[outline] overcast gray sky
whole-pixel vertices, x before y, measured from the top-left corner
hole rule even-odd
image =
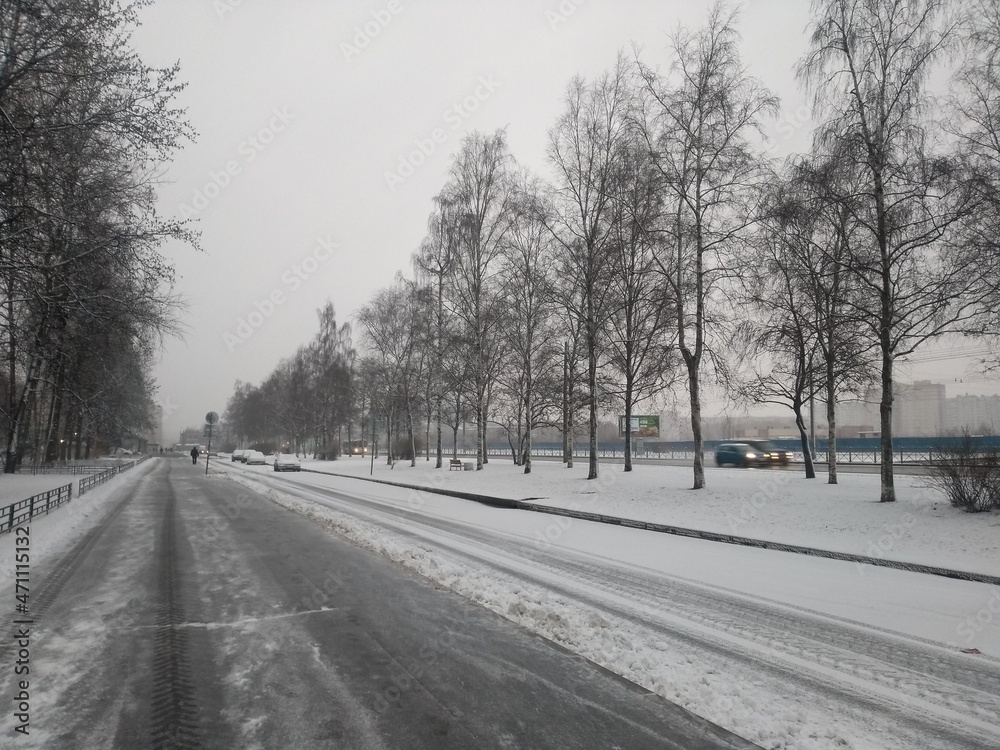
[[[546,178],[545,137],[562,110],[566,85],[576,73],[590,78],[613,65],[617,51],[639,45],[647,65],[669,66],[669,34],[680,23],[693,27],[701,24],[708,5],[680,0],[375,0],[162,0],[142,12],[143,25],[133,42],[149,65],[166,66],[179,59],[186,88],[180,101],[200,136],[176,157],[160,193],[163,213],[198,218],[204,253],[178,243],[164,248],[178,271],[177,291],[187,299],[184,340],[169,340],[156,373],[165,410],[164,441],[175,442],[182,427],[200,424],[207,410],[223,411],[237,379],[257,384],[317,331],[316,310],[331,299],[341,320],[350,320],[360,306],[407,264],[423,235],[433,199],[446,182],[450,159],[465,133],[506,127],[511,153],[521,163]],[[742,4],[743,56],[749,70],[782,99],[781,115],[769,125],[775,155],[807,150],[809,134],[807,100],[794,79],[794,65],[806,48],[807,0],[753,0]]]

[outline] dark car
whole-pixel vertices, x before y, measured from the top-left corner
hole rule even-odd
[[[792,461],[794,456],[791,451],[777,447],[772,442],[767,440],[745,439],[739,441],[749,445],[757,451],[765,456],[771,464],[778,464],[787,465]]]
[[[741,467],[760,466],[769,466],[770,459],[747,443],[739,442],[719,444],[716,450],[716,463],[719,467],[729,465]]]

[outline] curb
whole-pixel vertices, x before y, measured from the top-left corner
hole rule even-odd
[[[1000,586],[1000,576],[963,571],[849,553],[845,553],[715,532],[705,531],[550,506],[541,506],[527,500],[506,499],[472,493],[432,488],[353,475],[348,475],[302,468],[304,472],[353,479],[473,501],[493,507],[529,511],[633,528],[709,541],[792,553],[888,568],[904,571]]]
[[[509,509],[523,509],[524,502],[519,500],[500,498],[472,493],[450,490],[445,490],[378,479],[302,468],[301,471],[329,476],[352,479],[402,488],[454,497],[468,500],[494,507]]]

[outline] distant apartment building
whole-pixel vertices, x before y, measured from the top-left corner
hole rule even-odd
[[[879,408],[877,399],[873,402],[869,400],[870,394],[863,400],[853,400],[838,402],[836,408],[837,436],[843,438],[857,437],[862,434],[877,431],[879,423]]]
[[[911,384],[897,384],[894,401],[893,416],[893,433],[898,436],[931,437],[943,434],[946,397],[944,384],[927,381],[917,381]]]
[[[896,384],[893,412],[893,434],[899,437],[933,437],[945,435],[958,435],[964,433],[990,435],[1000,434],[1000,395],[966,395],[946,398],[944,384],[918,381],[911,384]],[[837,408],[838,437],[854,437],[878,433],[880,424],[879,411],[880,389],[872,389],[860,400],[839,402]]]
[[[971,434],[994,435],[1000,434],[1000,395],[971,395],[967,394],[947,399],[944,423],[944,433],[956,435],[967,433]]]

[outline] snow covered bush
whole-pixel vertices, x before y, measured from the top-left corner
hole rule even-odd
[[[1000,449],[980,446],[970,435],[965,435],[958,444],[935,448],[928,478],[928,485],[944,492],[952,505],[968,512],[984,512],[1000,507]]]

